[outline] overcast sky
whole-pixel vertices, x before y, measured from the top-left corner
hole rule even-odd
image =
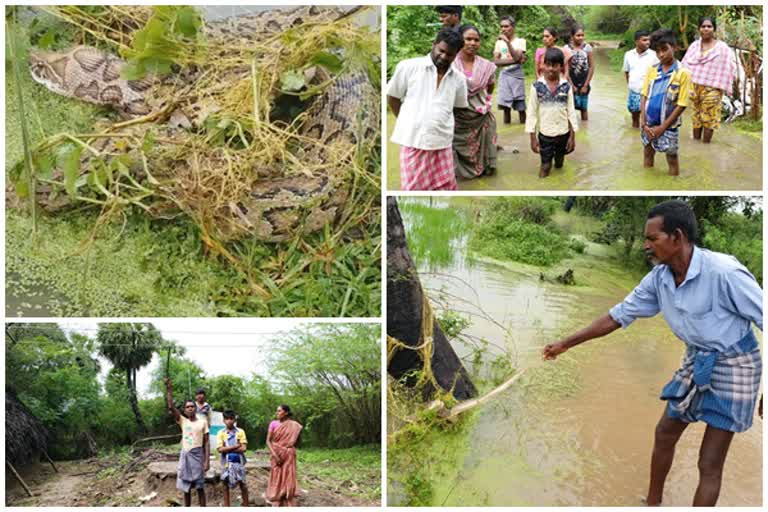
[[[202,368],[207,375],[214,376],[227,374],[247,377],[254,373],[266,376],[269,340],[308,323],[294,320],[276,319],[196,319],[153,319],[151,323],[160,331],[165,339],[173,340],[187,349],[185,356]],[[140,397],[144,398],[148,396],[151,372],[159,364],[164,364],[156,353],[151,363],[138,372],[137,387]],[[57,324],[67,332],[79,332],[94,338],[98,329],[98,321],[63,321]],[[103,382],[111,365],[106,359],[100,358],[102,365],[101,382]]]

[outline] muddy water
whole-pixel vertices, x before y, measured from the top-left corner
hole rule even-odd
[[[481,409],[466,440],[468,449],[453,478],[434,482],[434,505],[459,506],[599,505],[636,506],[646,490],[654,426],[664,407],[657,394],[680,363],[684,345],[672,335],[662,318],[640,320],[629,328],[577,348],[553,362],[543,363],[538,356],[542,346],[602,313],[625,296],[632,284],[620,270],[595,254],[597,250],[590,245],[584,258],[569,261],[564,267],[574,268],[578,285],[566,287],[539,281],[539,268],[457,258],[450,266],[420,275],[425,287],[473,300],[477,291],[486,310],[497,320],[511,328],[512,336],[505,339],[503,330],[489,322],[475,317],[467,333],[487,338],[511,351],[515,368],[530,368],[520,383]],[[720,505],[760,506],[762,494],[762,421],[756,417],[752,430],[735,436],[725,470]],[[704,426],[694,423],[683,436],[666,486],[665,505],[690,505],[697,482],[697,454]],[[453,299],[458,310],[472,309],[463,301]],[[457,345],[460,355],[470,354],[470,347]],[[562,268],[544,271],[547,277],[560,272]],[[501,352],[492,345],[490,351]]]
[[[750,190],[762,190],[762,142],[759,135],[742,133],[730,125],[723,125],[715,134],[712,144],[707,145],[694,141],[691,135],[690,112],[685,112],[680,134],[680,176],[670,178],[664,155],[657,155],[654,169],[643,169],[642,164],[642,147],[639,131],[631,127],[631,118],[626,109],[626,85],[623,73],[610,71],[607,51],[608,43],[602,42],[595,50],[596,73],[589,98],[589,121],[582,124],[576,138],[576,151],[567,156],[564,169],[553,171],[549,178],[541,181],[538,177],[539,156],[531,152],[528,135],[514,116],[513,125],[503,125],[501,117],[497,115],[498,143],[505,148],[498,155],[498,172],[493,176],[459,182],[459,190]],[[390,189],[399,189],[397,152],[390,149],[388,185]],[[393,127],[394,117],[388,117],[390,134]],[[520,153],[512,153],[515,147]]]

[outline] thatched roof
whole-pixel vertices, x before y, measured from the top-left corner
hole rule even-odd
[[[39,419],[34,416],[24,404],[20,402],[14,390],[7,388],[5,401],[6,413],[5,425],[6,449],[6,459],[17,467],[37,461],[42,451],[47,449],[49,434]]]

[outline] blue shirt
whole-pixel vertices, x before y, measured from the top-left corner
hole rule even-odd
[[[686,343],[702,349],[723,352],[741,340],[749,330],[752,322],[762,331],[763,326],[762,305],[762,290],[753,275],[734,257],[695,247],[684,282],[676,287],[671,269],[666,265],[657,265],[623,301],[612,308],[608,314],[625,329],[637,318],[653,316],[661,312],[675,335]]]

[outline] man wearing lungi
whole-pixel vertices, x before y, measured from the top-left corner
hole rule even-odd
[[[181,450],[177,472],[176,487],[184,493],[184,506],[191,507],[191,488],[196,488],[200,506],[206,506],[206,498],[204,490],[205,474],[208,470],[210,465],[210,450],[208,440],[209,429],[207,420],[197,417],[197,407],[195,401],[190,399],[185,400],[182,413],[173,404],[172,386],[169,378],[165,378],[167,407],[181,428]]]
[[[752,274],[732,256],[706,250],[695,245],[698,227],[693,210],[683,201],[671,200],[653,207],[646,218],[644,252],[655,266],[623,301],[583,330],[544,348],[543,358],[551,360],[576,345],[606,335],[620,327],[626,328],[637,318],[653,316],[661,312],[675,335],[686,344],[686,352],[681,367],[662,391],[660,398],[668,402],[656,427],[648,493],[645,502],[651,506],[661,505],[665,480],[673,460],[676,443],[689,423],[701,420],[707,425],[699,453],[699,483],[693,501],[693,506],[714,506],[718,500],[724,463],[734,433],[746,431],[752,424],[762,371],[762,361],[757,341],[751,327],[752,322],[762,331],[762,290]]]
[[[463,44],[462,35],[444,27],[437,35],[429,55],[399,62],[387,87],[388,104],[397,118],[390,141],[400,145],[400,164],[401,186],[402,190],[455,190],[457,186],[453,163],[454,108],[468,108],[466,80],[451,65]]]

